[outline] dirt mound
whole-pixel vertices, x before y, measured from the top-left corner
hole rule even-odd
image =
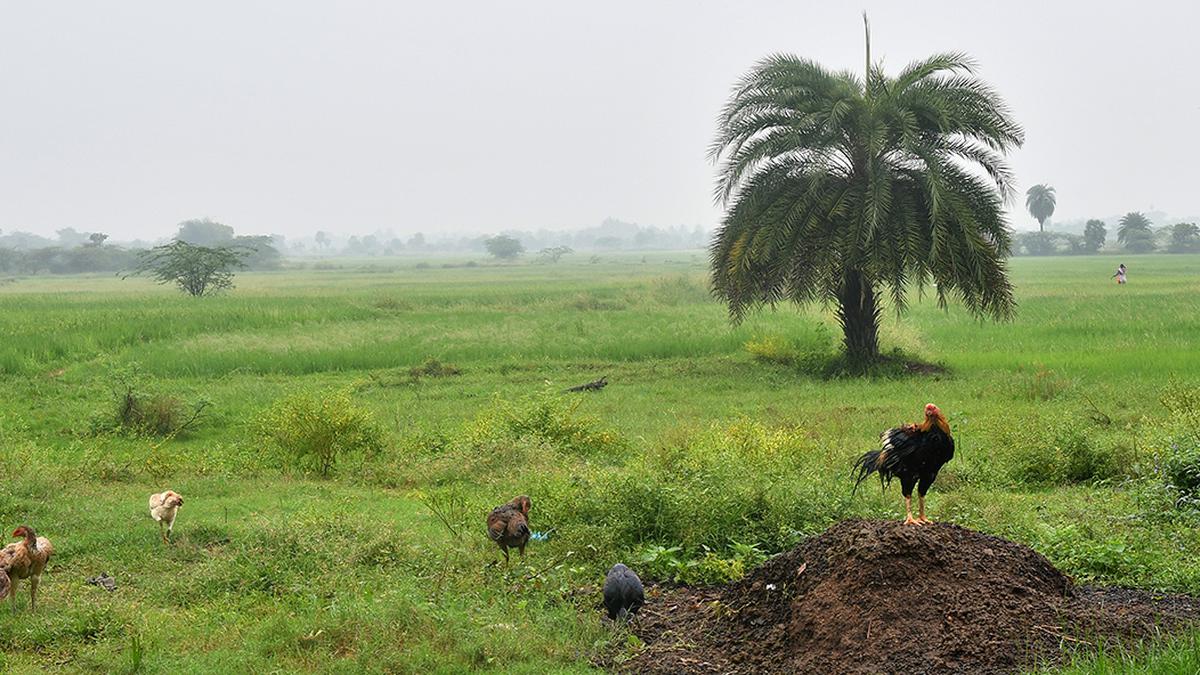
[[[1055,660],[1064,644],[1085,648],[1101,639],[1134,639],[1200,618],[1200,599],[1116,589],[1078,587],[1041,555],[1020,544],[948,524],[909,528],[895,522],[845,521],[768,562],[738,583],[718,588],[669,590],[647,604],[633,629],[646,644],[646,649],[624,665],[629,671],[668,673],[881,673],[1009,673],[1044,659]]]

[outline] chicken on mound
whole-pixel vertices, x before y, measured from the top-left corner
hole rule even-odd
[[[925,420],[919,424],[911,424],[889,429],[881,434],[881,449],[864,453],[855,464],[857,475],[855,489],[873,473],[878,473],[885,488],[893,478],[899,478],[905,503],[907,525],[922,525],[930,523],[925,512],[925,497],[942,467],[954,456],[954,442],[947,420],[936,405],[930,403],[925,406]],[[911,499],[914,486],[918,487],[919,511],[917,519],[912,516]]]

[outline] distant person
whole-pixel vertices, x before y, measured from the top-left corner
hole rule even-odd
[[[1116,272],[1114,273],[1113,278],[1116,278],[1118,284],[1127,284],[1127,272],[1126,268],[1124,264],[1120,264]]]

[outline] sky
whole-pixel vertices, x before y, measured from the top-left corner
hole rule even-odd
[[[965,50],[979,62],[979,74],[1002,94],[1026,130],[1026,145],[1010,156],[1020,191],[1042,181],[1057,187],[1059,221],[1152,209],[1180,215],[1200,213],[1200,79],[1195,72],[1200,3],[1005,2],[643,2],[420,2],[210,0],[202,3],[76,1],[5,3],[0,22],[0,229],[50,234],[63,227],[106,232],[117,238],[162,238],[187,218],[212,217],[244,233],[310,234],[318,229],[347,234],[386,230],[443,234],[588,227],[609,216],[649,225],[715,227],[722,213],[711,197],[715,168],[706,156],[716,117],[734,82],[760,58],[779,51],[811,58],[833,68],[863,69],[862,10],[870,13],[873,53],[890,73],[933,52]],[[1037,228],[1019,198],[1010,206],[1015,229]]]

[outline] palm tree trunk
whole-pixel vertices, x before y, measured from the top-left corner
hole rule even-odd
[[[839,297],[838,317],[844,333],[844,342],[848,359],[852,364],[863,365],[876,361],[879,357],[878,337],[879,311],[876,294],[870,280],[859,270],[852,269],[846,271]]]

